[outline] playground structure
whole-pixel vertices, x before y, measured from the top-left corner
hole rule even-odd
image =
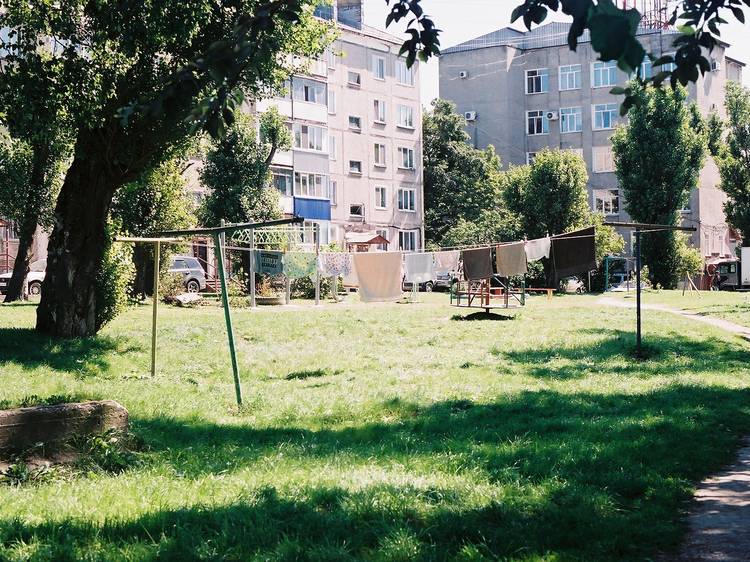
[[[494,276],[491,278],[471,281],[467,280],[458,280],[450,290],[450,304],[458,308],[468,308],[483,309],[488,313],[493,309],[503,308],[505,309],[525,306],[526,298],[526,291],[525,284],[521,282],[520,288],[513,288],[507,280],[498,276]],[[493,279],[496,285],[493,287]]]

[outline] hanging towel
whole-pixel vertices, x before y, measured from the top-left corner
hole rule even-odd
[[[319,259],[319,268],[322,274],[327,277],[347,277],[352,271],[352,254],[336,252],[337,253],[321,253]]]
[[[555,279],[556,283],[562,279],[596,269],[596,258],[595,231],[594,226],[580,230],[553,237],[551,253],[554,266]]]
[[[515,243],[505,244],[496,246],[496,269],[499,276],[508,277],[523,275],[527,274],[527,267],[525,247],[524,241]]]
[[[354,267],[359,283],[359,294],[362,302],[380,302],[397,301],[402,297],[402,254],[398,252],[362,252],[353,254]]]
[[[410,253],[405,255],[405,281],[409,283],[423,283],[434,280],[436,276],[434,261],[434,257],[432,253]]]
[[[457,249],[454,251],[442,251],[434,253],[435,270],[442,273],[449,272],[454,272],[458,270],[460,253]]]
[[[477,280],[490,278],[493,274],[491,259],[491,249],[489,247],[480,249],[464,250],[460,254],[463,262],[464,275],[467,280]]]
[[[255,250],[254,255],[254,271],[258,273],[265,274],[271,276],[281,275],[283,272],[283,253],[278,251]]]
[[[550,237],[545,237],[543,238],[526,241],[525,245],[526,257],[528,262],[538,261],[540,259],[545,258],[549,258],[551,247],[551,241]]]
[[[300,279],[306,277],[314,277],[317,270],[317,257],[316,253],[290,252],[283,255],[283,271],[285,276],[290,279]]]

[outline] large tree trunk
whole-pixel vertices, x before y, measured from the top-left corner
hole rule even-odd
[[[20,229],[19,238],[18,251],[15,260],[11,278],[10,278],[4,302],[7,303],[18,301],[23,297],[26,280],[32,256],[32,250],[36,228],[36,214],[33,218],[27,219]]]
[[[54,336],[69,337],[93,336],[96,332],[96,279],[106,247],[106,223],[114,192],[126,180],[111,168],[114,158],[106,153],[92,135],[87,142],[80,137],[74,160],[68,171],[56,204],[53,230],[49,241],[46,276],[43,284],[41,301],[37,311],[37,330]]]

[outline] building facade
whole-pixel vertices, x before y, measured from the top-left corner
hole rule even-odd
[[[482,148],[493,144],[505,164],[518,165],[531,162],[537,152],[546,147],[576,151],[585,159],[589,176],[589,195],[591,208],[604,214],[611,220],[628,221],[615,174],[610,139],[614,129],[622,120],[619,115],[620,96],[610,94],[611,87],[624,85],[630,77],[618,69],[615,62],[601,62],[592,48],[587,33],[582,37],[576,53],[567,46],[568,23],[551,23],[526,32],[505,28],[444,50],[440,59],[440,96],[456,103],[458,111],[467,115],[467,129],[475,146]],[[697,188],[691,195],[689,205],[681,211],[684,225],[698,227],[691,241],[707,258],[733,255],[737,240],[734,232],[726,223],[723,210],[725,195],[718,189],[719,179],[718,168],[708,157]],[[687,89],[703,114],[716,110],[723,118],[726,81],[740,81],[744,65],[726,55],[727,45],[722,44],[710,54],[712,69]],[[639,29],[639,38],[647,50],[657,55],[672,54],[675,34],[667,29]],[[649,61],[641,67],[642,76],[650,76],[654,71]],[[625,239],[630,250],[633,241]]]
[[[286,86],[284,96],[257,102],[252,109],[261,113],[273,105],[287,118],[293,137],[293,149],[275,155],[272,169],[274,186],[281,192],[284,212],[301,216],[319,225],[322,243],[346,244],[348,238],[363,233],[379,234],[389,241],[388,249],[417,250],[424,246],[421,111],[418,66],[408,69],[404,58],[397,55],[402,43],[397,38],[362,24],[361,2],[347,0],[318,11],[318,16],[337,21],[339,36],[321,59],[312,61],[305,74],[292,76]]]

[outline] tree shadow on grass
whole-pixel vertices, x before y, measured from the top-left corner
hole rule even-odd
[[[119,354],[139,351],[143,349],[126,338],[121,337],[115,338],[104,336],[74,339],[62,339],[49,337],[27,328],[0,328],[0,366],[10,363],[16,364],[25,369],[33,369],[41,367],[47,367],[57,370],[75,372],[82,372],[92,370],[106,371],[109,367],[109,356],[113,353]]]
[[[555,559],[604,560],[639,559],[676,544],[681,528],[679,515],[693,483],[728,461],[741,436],[749,430],[748,390],[674,385],[644,394],[526,392],[485,403],[446,401],[425,408],[403,401],[387,403],[391,414],[404,413],[392,423],[368,424],[350,428],[313,431],[302,428],[255,428],[251,426],[186,423],[166,418],[134,420],[136,429],[152,448],[151,463],[169,466],[185,478],[199,479],[256,466],[269,482],[230,505],[192,506],[179,510],[161,509],[126,522],[87,523],[77,519],[35,524],[0,519],[0,549],[38,540],[54,553],[47,559],[61,559],[67,551],[106,557],[125,549],[139,549],[144,559],[177,560],[228,558],[360,560],[374,558],[386,560],[456,560],[464,553],[477,552],[491,558],[525,559],[550,555]],[[380,474],[407,469],[414,479],[357,481],[352,487],[332,485],[323,468],[344,464],[342,475],[370,467]],[[273,474],[284,471],[284,462],[296,467],[306,463],[313,473],[294,490],[274,486]],[[268,458],[274,458],[274,472],[263,472]],[[313,476],[320,467],[322,480]]]
[[[739,346],[732,346],[719,339],[710,338],[699,340],[679,335],[659,336],[652,334],[644,334],[644,347],[648,353],[648,360],[635,359],[635,338],[631,332],[613,329],[587,329],[576,333],[601,336],[600,340],[592,344],[540,347],[509,351],[494,348],[491,353],[502,360],[498,366],[501,371],[507,367],[506,360],[513,366],[521,368],[525,374],[539,378],[560,380],[582,378],[601,373],[642,378],[662,376],[675,376],[690,372],[699,373],[714,369],[719,372],[740,372],[745,370],[750,359],[750,350]]]
[[[492,321],[500,321],[515,320],[515,316],[504,315],[497,313],[482,311],[464,315],[458,314],[451,316],[451,321],[483,321],[487,320]]]

